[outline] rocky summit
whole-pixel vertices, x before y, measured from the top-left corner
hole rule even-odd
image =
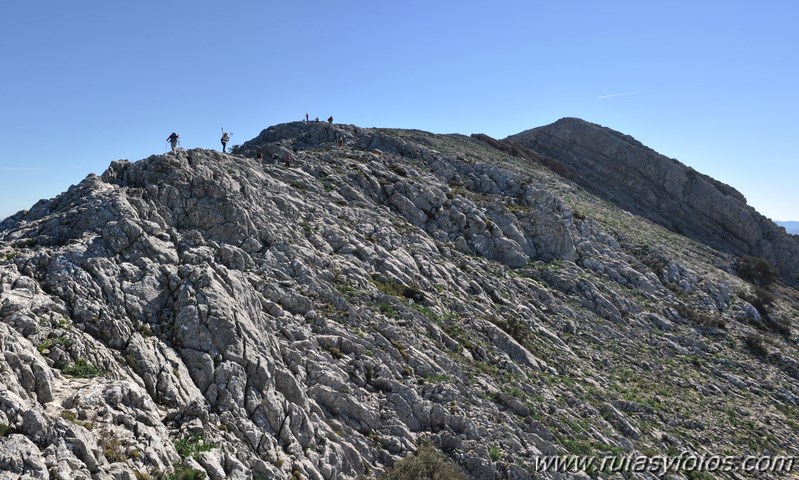
[[[799,362],[795,326],[799,313],[797,240],[764,220],[734,189],[653,152],[630,137],[581,120],[567,119],[502,140],[312,122],[275,125],[227,154],[198,148],[111,164],[107,170],[0,223],[0,477],[4,479],[293,479],[418,478],[402,471],[424,449],[455,472],[434,478],[515,479],[658,478],[652,472],[587,469],[562,472],[540,467],[540,458],[567,454],[616,457],[672,455],[799,456]],[[746,478],[742,473],[673,470],[666,478]]]

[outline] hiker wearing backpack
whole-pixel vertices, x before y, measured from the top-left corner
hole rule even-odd
[[[226,145],[229,140],[229,134],[222,129],[223,134],[222,132],[221,142],[223,149],[223,153],[226,153]]]
[[[174,132],[170,133],[172,134],[165,140],[170,143],[171,147],[171,151],[174,153],[176,150],[180,138],[178,134]]]

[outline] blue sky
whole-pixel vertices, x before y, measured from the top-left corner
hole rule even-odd
[[[248,140],[270,125],[299,119],[305,114],[366,127],[415,128],[440,133],[483,133],[500,138],[571,115],[624,132],[660,152],[739,189],[757,210],[775,220],[799,220],[799,123],[795,115],[799,110],[799,2],[787,1],[512,1],[306,1],[173,1],[43,0],[4,2],[0,26],[0,219],[60,193],[90,173],[101,173],[114,159],[138,160],[164,151],[170,131],[181,133],[183,147],[219,148],[220,128],[233,132],[232,145]]]

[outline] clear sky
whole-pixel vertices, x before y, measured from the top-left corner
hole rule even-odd
[[[180,133],[183,147],[219,148],[221,127],[233,133],[231,144],[242,143],[271,125],[310,116],[368,127],[415,128],[440,133],[483,133],[500,138],[572,115],[629,134],[653,149],[737,188],[759,212],[775,220],[799,220],[799,91],[799,1],[610,0],[515,1],[429,0],[424,1],[298,0],[281,2],[253,0],[191,1],[26,0],[0,2],[0,219],[56,195],[91,173],[101,173],[114,159],[138,160],[166,150],[165,138],[173,131]]]

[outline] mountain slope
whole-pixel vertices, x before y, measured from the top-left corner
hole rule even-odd
[[[197,469],[214,478],[351,478],[375,475],[428,439],[473,478],[563,478],[562,474],[534,471],[535,459],[546,453],[663,454],[683,450],[724,454],[798,454],[799,363],[791,324],[798,308],[795,290],[779,285],[765,305],[754,287],[732,274],[735,258],[614,207],[536,163],[466,136],[293,122],[269,128],[230,155],[198,149],[111,164],[107,171],[0,223],[0,348],[4,356],[0,394],[0,463],[13,476],[96,478],[166,477],[169,472]],[[293,167],[278,162],[292,152]]]
[[[776,224],[786,229],[786,232],[790,234],[795,235],[799,234],[799,222],[795,221],[777,221]]]
[[[752,255],[765,258],[779,269],[783,276],[795,285],[799,283],[799,241],[795,238],[787,236],[771,221],[747,205],[744,197],[735,189],[655,152],[626,135],[579,119],[565,118],[552,124],[508,137],[504,142],[531,150],[543,158],[551,168],[590,191],[628,210],[718,249],[738,255]]]

